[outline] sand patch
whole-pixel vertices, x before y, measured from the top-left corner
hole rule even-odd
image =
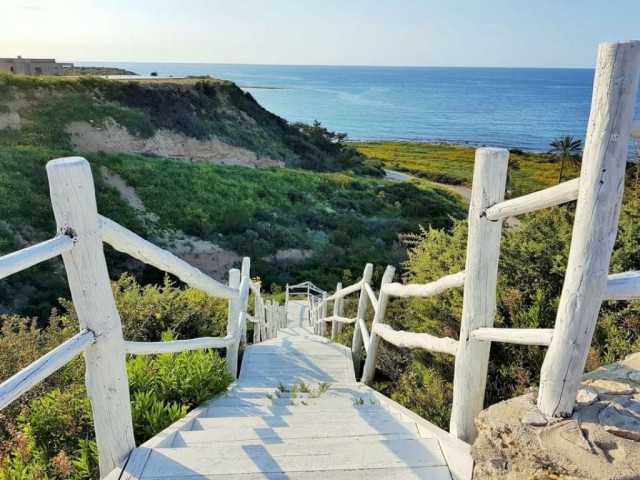
[[[244,148],[230,145],[216,138],[201,140],[171,131],[162,129],[157,130],[153,136],[148,138],[140,138],[131,134],[112,120],[107,120],[104,126],[95,126],[85,121],[72,122],[65,127],[75,150],[87,152],[113,152],[144,153],[180,159],[188,159],[203,160],[215,163],[244,166],[283,167],[284,163],[256,153]]]

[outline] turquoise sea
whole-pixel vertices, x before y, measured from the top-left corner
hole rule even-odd
[[[437,141],[464,144],[516,147],[528,150],[546,151],[552,138],[565,134],[584,138],[590,105],[594,71],[590,69],[404,67],[303,66],[159,63],[78,62],[79,66],[116,66],[147,76],[154,71],[163,76],[209,75],[233,81],[251,93],[264,107],[290,121],[310,122],[316,119],[331,130],[348,133],[351,140],[371,140],[376,139]],[[636,118],[640,117],[639,101]]]

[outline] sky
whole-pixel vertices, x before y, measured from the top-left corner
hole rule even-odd
[[[640,39],[640,0],[255,0],[8,0],[1,6],[0,57],[49,57],[64,61],[160,62],[331,65],[593,67],[599,42]]]

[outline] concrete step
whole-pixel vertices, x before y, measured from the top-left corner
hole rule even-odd
[[[340,471],[360,469],[402,468],[423,467],[446,467],[438,442],[432,439],[414,439],[382,440],[359,442],[352,438],[337,438],[328,443],[323,439],[307,439],[303,442],[294,440],[271,444],[258,443],[242,445],[227,445],[223,443],[210,446],[183,448],[162,448],[151,450],[141,478],[178,478],[182,476],[194,476],[253,473],[258,474],[327,471]],[[441,473],[437,469],[433,472],[443,478]],[[428,475],[422,478],[435,478]]]

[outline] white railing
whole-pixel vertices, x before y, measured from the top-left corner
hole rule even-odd
[[[0,279],[62,254],[74,305],[80,322],[80,332],[0,385],[0,409],[5,407],[81,353],[85,355],[87,392],[92,405],[101,476],[105,476],[125,460],[135,446],[133,433],[125,359],[125,354],[156,354],[208,348],[225,348],[228,370],[235,377],[237,373],[238,351],[246,341],[246,320],[254,322],[254,343],[275,335],[284,318],[283,308],[271,301],[264,302],[260,292],[260,285],[250,281],[250,258],[243,259],[242,270],[232,269],[229,273],[229,285],[222,284],[170,253],[156,246],[118,224],[98,214],[91,170],[87,161],[79,156],[50,161],[47,165],[52,204],[59,234],[55,238],[10,254],[0,257]],[[103,251],[103,242],[137,259],[174,275],[187,284],[214,296],[229,299],[227,335],[223,337],[206,337],[166,342],[137,342],[124,340],[119,316],[112,293]],[[254,297],[253,314],[248,312],[250,294]]]
[[[547,417],[571,415],[602,300],[640,299],[640,270],[606,276],[614,243],[623,191],[629,134],[640,139],[640,121],[633,121],[640,70],[640,41],[600,45],[595,78],[593,99],[580,178],[512,200],[504,200],[508,160],[508,150],[483,148],[476,151],[468,222],[469,226],[465,270],[424,285],[406,285],[391,283],[395,269],[389,265],[382,280],[378,298],[365,278],[351,286],[337,291],[315,307],[314,319],[336,323],[346,321],[336,310],[330,317],[318,309],[332,299],[338,303],[346,295],[361,289],[361,299],[368,298],[375,311],[370,334],[367,329],[360,309],[355,321],[354,354],[363,332],[369,339],[362,382],[372,385],[380,338],[399,346],[455,355],[454,389],[450,433],[470,443],[476,436],[474,420],[483,406],[491,341],[549,346],[541,372],[538,407]],[[493,327],[496,310],[496,292],[502,219],[565,203],[577,199],[577,205],[569,260],[554,329],[510,329]],[[464,287],[463,307],[459,340],[437,337],[423,333],[396,331],[384,323],[388,297],[420,297],[431,296],[455,287]]]

